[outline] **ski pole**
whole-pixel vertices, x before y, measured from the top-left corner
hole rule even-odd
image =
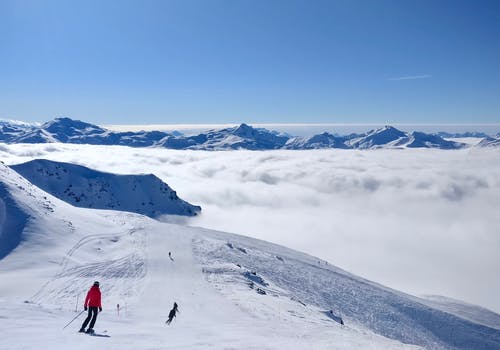
[[[66,324],[63,328],[64,329],[69,325],[85,311],[86,310],[82,310],[79,314],[74,317],[70,322]]]
[[[78,303],[79,299],[79,294],[77,294],[77,300],[75,306],[75,312],[77,312],[79,301]]]

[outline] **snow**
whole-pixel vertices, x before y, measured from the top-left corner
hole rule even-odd
[[[423,296],[423,302],[431,306],[452,314],[458,315],[463,318],[492,328],[500,329],[500,315],[489,310],[475,305],[458,300],[443,296],[431,295]]]
[[[14,348],[35,349],[42,346],[54,349],[84,349],[96,346],[104,346],[108,349],[155,349],[167,346],[174,348],[220,348],[259,349],[304,348],[313,343],[318,348],[331,348],[332,341],[339,350],[360,347],[371,349],[392,349],[413,348],[357,328],[341,328],[337,323],[327,322],[317,325],[317,320],[294,320],[294,316],[286,317],[291,323],[275,323],[274,317],[259,318],[262,309],[250,310],[252,302],[246,300],[246,311],[207,283],[193,253],[193,242],[204,234],[198,229],[157,222],[135,214],[75,208],[29,185],[8,168],[2,167],[2,182],[10,195],[37,226],[36,233],[25,227],[22,233],[23,242],[0,262],[0,275],[3,282],[0,286],[0,325],[3,334],[0,348],[10,349]],[[82,309],[82,301],[88,288],[95,279],[101,280],[104,312],[99,315],[96,330],[99,338],[76,333],[83,316],[65,329],[61,329]],[[180,314],[169,327],[163,323],[174,300],[179,304]],[[51,204],[50,209],[42,205],[45,196]],[[168,258],[168,250],[173,252],[174,261]],[[116,303],[121,305],[120,316],[115,308]]]
[[[477,145],[483,147],[496,147],[500,146],[500,137],[497,136],[496,138],[489,137],[485,138],[478,143]]]
[[[225,284],[240,285],[239,293],[253,294],[252,307],[264,298],[244,287],[250,282],[254,283],[252,290],[259,288],[265,291],[268,299],[277,298],[289,301],[294,301],[300,310],[293,310],[293,316],[309,319],[317,315],[324,315],[324,310],[333,310],[334,314],[342,316],[347,325],[358,325],[374,330],[378,333],[408,343],[419,344],[431,349],[452,346],[456,348],[487,348],[493,345],[498,346],[496,331],[480,325],[474,325],[454,316],[424,306],[421,300],[389,289],[352,275],[329,264],[309,256],[300,255],[280,247],[241,237],[236,243],[231,243],[232,248],[223,242],[234,237],[222,233],[210,232],[207,236],[212,236],[212,240],[205,240],[195,249],[199,254],[212,283],[222,286],[220,292],[234,298],[236,292],[228,290]],[[270,314],[279,314],[279,306],[275,305],[262,307],[266,310],[273,309]],[[238,300],[248,300],[252,297],[244,296]],[[483,344],[484,338],[490,339]],[[211,262],[206,262],[207,255]],[[307,306],[301,309],[299,305]]]
[[[353,134],[337,137],[325,132],[311,137],[291,137],[286,134],[261,128],[256,128],[243,123],[238,126],[215,130],[209,130],[197,135],[185,136],[179,133],[171,134],[161,131],[115,132],[84,122],[67,118],[57,118],[44,124],[25,129],[13,124],[6,123],[0,131],[0,140],[10,143],[52,143],[57,142],[81,144],[112,145],[125,145],[133,147],[161,147],[177,149],[216,150],[248,149],[253,150],[293,149],[334,148],[376,149],[381,148],[425,148],[456,149],[465,148],[466,144],[444,140],[440,135],[414,131],[409,133],[387,126],[361,134]],[[477,136],[477,133],[468,133],[467,135]]]
[[[160,222],[132,213],[74,207],[44,192],[0,163],[3,209],[2,220],[22,212],[29,220],[20,220],[17,231],[2,231],[2,237],[18,236],[21,242],[0,261],[0,327],[2,331],[1,349],[39,349],[41,345],[53,349],[84,349],[96,347],[110,349],[218,349],[222,348],[241,349],[415,349],[419,348],[405,343],[418,343],[429,349],[495,349],[500,347],[500,331],[461,318],[424,304],[421,299],[387,288],[355,276],[312,256],[259,240],[227,233]],[[81,311],[83,297],[94,280],[100,280],[103,297],[103,312],[99,316],[95,329],[99,337],[77,333],[84,316],[64,329],[65,325]],[[180,313],[169,326],[163,324],[174,301],[179,304]],[[324,313],[330,310],[345,321],[344,327]],[[115,307],[121,305],[120,315]]]
[[[167,214],[193,216],[199,213],[200,207],[192,205],[180,199],[170,187],[152,174],[144,175],[118,175],[96,171],[82,166],[67,163],[57,162],[40,159],[11,167],[38,187],[71,204],[80,207],[103,209],[114,209],[138,213],[152,217],[156,217]]]

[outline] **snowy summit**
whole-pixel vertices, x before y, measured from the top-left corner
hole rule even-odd
[[[151,174],[147,175],[119,175],[101,172],[78,165],[39,159],[11,167],[35,185],[58,198],[78,207],[101,209],[110,209],[134,212],[152,217],[156,217],[167,214],[192,216],[198,214],[202,208],[190,204],[180,199],[174,191],[157,177]]]

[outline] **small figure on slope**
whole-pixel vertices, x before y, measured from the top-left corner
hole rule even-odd
[[[94,333],[93,327],[94,327],[97,317],[98,311],[100,312],[102,311],[101,300],[101,293],[99,287],[99,282],[95,281],[93,285],[89,290],[86,297],[84,305],[85,312],[88,308],[88,315],[83,323],[81,328],[78,332],[83,332],[91,334]],[[85,328],[89,323],[89,327],[85,332]]]
[[[169,251],[168,255],[171,261],[172,260],[173,261],[174,260],[170,251]]]
[[[343,320],[340,316],[336,316],[333,312],[333,310],[329,310],[327,313],[330,318],[331,318],[342,325],[344,325],[344,321]]]
[[[169,313],[168,320],[164,323],[169,324],[172,322],[172,321],[175,316],[176,318],[176,313],[179,312],[177,303],[175,301],[173,307],[173,308]]]

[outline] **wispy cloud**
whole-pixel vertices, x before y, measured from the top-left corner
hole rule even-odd
[[[432,75],[428,74],[424,74],[420,75],[404,76],[390,78],[387,80],[394,81],[408,80],[427,79],[432,78]]]

